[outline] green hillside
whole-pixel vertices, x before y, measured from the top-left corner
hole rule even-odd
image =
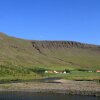
[[[67,41],[32,41],[16,38],[8,36],[2,33],[0,33],[0,80],[4,81],[7,80],[18,80],[22,79],[24,80],[36,78],[40,78],[43,76],[39,74],[34,72],[33,70],[36,68],[42,68],[48,70],[62,70],[66,69],[73,70],[82,69],[95,70],[100,69],[100,46],[85,44],[77,42]],[[98,74],[97,77],[99,77],[100,78]]]

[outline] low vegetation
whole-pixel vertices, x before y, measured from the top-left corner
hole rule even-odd
[[[26,67],[20,66],[6,65],[0,65],[0,82],[7,82],[14,81],[12,82],[17,81],[29,81],[29,80],[41,78],[41,75],[38,74],[31,70],[29,70],[31,69]]]
[[[36,67],[34,68],[29,68],[29,70],[35,73],[40,74],[44,74],[44,73],[46,69],[44,68]]]
[[[48,76],[48,78],[55,77],[62,78],[70,80],[74,80],[79,81],[77,80],[83,81],[87,80],[88,81],[98,81],[99,83],[100,79],[100,73],[96,73],[95,71],[91,72],[88,71],[84,69],[85,70],[81,69],[74,69],[74,66],[73,69],[63,69],[65,68],[59,69],[55,69],[54,70],[61,71],[66,71],[66,74],[61,73],[63,74],[61,74],[57,73],[59,74],[51,73],[45,73],[46,70],[52,70],[54,69],[47,69],[49,68],[47,67],[48,68],[44,67],[44,69],[42,65],[42,67],[36,66],[38,67],[26,67],[22,66],[6,65],[0,65],[0,82],[3,83],[8,82],[27,81],[31,81],[35,79],[47,78]]]

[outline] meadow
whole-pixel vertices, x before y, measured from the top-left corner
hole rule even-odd
[[[0,83],[13,82],[18,82],[29,81],[33,81],[35,79],[51,78],[60,78],[68,80],[83,81],[95,81],[100,82],[100,73],[98,73],[96,72],[96,68],[94,69],[84,69],[77,67],[78,68],[72,67],[55,67],[54,70],[52,67],[51,69],[45,66],[46,67],[41,66],[43,67],[38,66],[34,67],[26,67],[22,66],[6,65],[0,65]],[[69,73],[63,74],[63,73],[61,74],[57,73],[59,74],[51,73],[45,73],[46,70],[52,70],[61,71],[65,70],[65,69],[66,68],[66,70],[70,70],[69,71]],[[88,72],[91,71],[93,72]]]

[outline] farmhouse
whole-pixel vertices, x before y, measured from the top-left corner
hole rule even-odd
[[[98,73],[100,73],[100,70],[95,71]]]

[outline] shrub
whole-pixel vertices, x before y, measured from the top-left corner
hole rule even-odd
[[[46,69],[37,67],[33,69],[30,69],[31,71],[36,73],[41,74],[45,72],[45,70]]]
[[[89,70],[83,69],[76,69],[79,71],[87,71]]]
[[[70,70],[69,69],[65,69],[66,73],[70,73]]]

